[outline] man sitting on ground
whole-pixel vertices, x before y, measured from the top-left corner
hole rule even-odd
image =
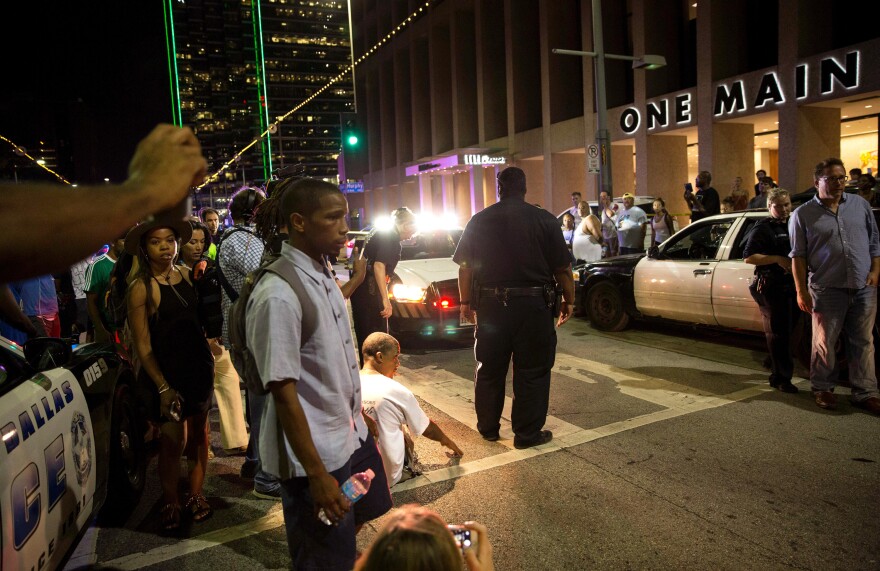
[[[378,443],[389,484],[393,485],[401,480],[405,456],[405,435],[401,426],[406,424],[413,436],[423,435],[452,450],[452,457],[461,457],[464,453],[437,425],[426,416],[412,392],[392,379],[399,366],[400,345],[393,336],[376,331],[366,338],[363,345],[364,366],[360,373],[363,405],[365,413],[375,420],[378,426]]]

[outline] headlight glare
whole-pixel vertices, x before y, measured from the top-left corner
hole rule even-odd
[[[405,302],[422,302],[425,298],[426,292],[426,288],[415,286],[410,286],[398,283],[393,285],[392,290],[392,297],[398,301]]]

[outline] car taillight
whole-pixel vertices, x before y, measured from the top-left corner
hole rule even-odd
[[[433,301],[433,306],[438,308],[445,309],[456,306],[457,304],[456,300],[449,298],[444,297],[437,300]]]

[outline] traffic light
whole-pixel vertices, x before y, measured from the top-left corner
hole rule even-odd
[[[361,140],[360,131],[354,119],[346,119],[342,125],[342,139],[343,149],[349,151],[354,151],[360,148]]]

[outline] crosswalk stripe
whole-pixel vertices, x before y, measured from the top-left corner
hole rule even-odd
[[[579,429],[575,432],[556,436],[550,443],[537,447],[521,450],[512,450],[473,461],[433,471],[397,484],[392,488],[395,492],[413,489],[477,473],[515,462],[587,443],[602,438],[658,422],[754,397],[772,389],[764,386],[752,386],[730,394],[716,397],[697,403],[672,409],[667,409],[628,419],[591,429]]]
[[[273,511],[259,519],[213,531],[194,538],[180,540],[170,544],[158,547],[146,552],[134,553],[109,561],[100,563],[103,567],[113,568],[125,571],[138,569],[170,560],[267,531],[283,525],[283,514],[280,505]]]
[[[395,379],[415,394],[454,419],[472,428],[476,428],[477,420],[473,398],[474,380],[464,378],[448,371],[431,367],[419,369],[406,369],[402,367]],[[513,399],[506,396],[502,416],[499,443],[509,448],[513,448],[513,433],[510,422]],[[577,432],[580,428],[555,417],[548,415],[544,428],[553,431],[554,437]]]

